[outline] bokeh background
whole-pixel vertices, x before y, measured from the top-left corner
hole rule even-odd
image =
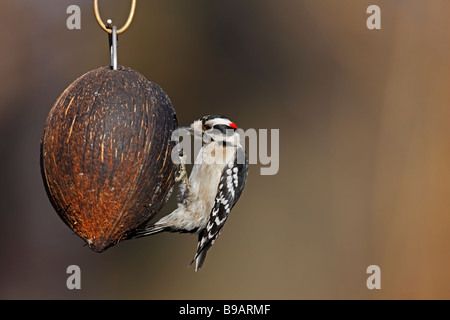
[[[99,27],[93,15],[92,0],[19,0],[0,3],[0,299],[450,299],[450,29],[448,0],[399,0],[395,1],[333,0],[169,0],[139,1],[134,21],[128,31],[119,36],[119,64],[129,66],[160,85],[170,97],[182,125],[209,113],[227,114],[242,128],[280,129],[280,169],[275,176],[260,176],[260,164],[252,164],[246,189],[199,273],[187,268],[196,248],[196,236],[169,234],[122,242],[101,254],[91,251],[58,217],[47,198],[40,175],[39,144],[46,116],[61,92],[76,78],[88,71],[109,64],[107,35]],[[122,25],[128,15],[130,1],[100,1],[101,16]],[[381,30],[366,29],[366,8],[373,3],[381,6]],[[366,289],[366,268],[373,264],[381,266],[381,290]],[[73,3],[81,8],[81,30],[66,29],[66,8]],[[66,289],[66,268],[74,263],[81,268],[81,290]],[[165,215],[177,205],[173,198],[160,213]]]

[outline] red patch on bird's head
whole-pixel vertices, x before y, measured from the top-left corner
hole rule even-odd
[[[238,129],[238,128],[235,123],[231,122],[230,122],[229,126],[234,129]]]

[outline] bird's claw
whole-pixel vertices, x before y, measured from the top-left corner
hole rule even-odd
[[[182,155],[184,156],[180,156],[180,170],[179,168],[178,174],[175,178],[175,182],[180,182],[178,181],[184,180],[184,181],[189,188],[190,186],[189,181],[185,164],[186,159],[186,155]]]

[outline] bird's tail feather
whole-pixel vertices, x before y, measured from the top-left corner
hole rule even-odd
[[[168,227],[164,225],[156,224],[151,224],[135,230],[131,237],[131,239],[139,238],[151,235],[157,234],[161,232],[167,231]]]

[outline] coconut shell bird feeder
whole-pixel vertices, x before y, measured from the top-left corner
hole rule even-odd
[[[109,20],[107,25],[103,24],[98,11],[98,3],[94,0],[94,7],[97,20],[102,28],[108,32],[111,52],[111,66],[103,67],[88,72],[73,82],[60,96],[50,111],[46,121],[41,143],[41,169],[44,185],[51,203],[59,216],[67,226],[85,241],[92,250],[101,252],[127,238],[129,233],[152,218],[163,206],[171,193],[178,167],[171,159],[173,144],[170,137],[177,126],[176,114],[169,98],[158,85],[148,80],[138,72],[129,68],[117,65],[117,35],[125,31],[131,23],[137,2],[133,0],[130,15],[126,24],[119,31]]]

